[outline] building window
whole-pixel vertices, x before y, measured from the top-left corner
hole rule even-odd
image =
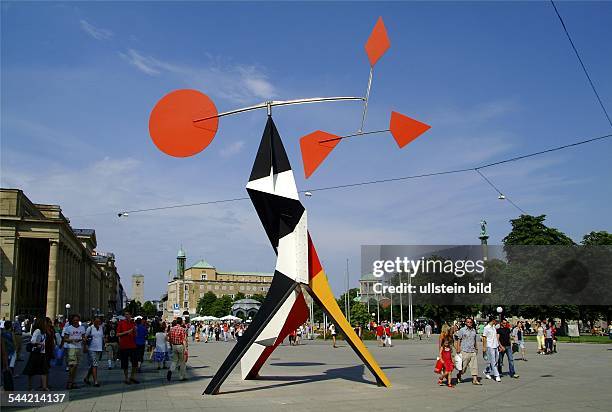
[[[186,309],[190,308],[189,307],[189,302],[187,301],[185,301],[183,307]]]
[[[261,291],[265,291],[267,289],[265,287],[261,287]]]
[[[200,285],[200,290],[203,290],[204,289],[204,285]]]
[[[219,290],[219,285],[215,285],[214,288],[215,290]]]
[[[233,299],[235,298],[235,295],[233,294],[228,295]]]
[[[206,274],[201,274],[201,280],[206,280],[207,276]]]
[[[188,291],[189,288],[188,285],[184,285],[184,290],[187,291]]]
[[[204,295],[204,293],[200,293],[199,296],[201,299]]]
[[[227,286],[225,285],[223,285],[222,288],[222,290],[227,290]]]

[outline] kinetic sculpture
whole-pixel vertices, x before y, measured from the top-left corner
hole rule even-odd
[[[382,18],[379,18],[365,47],[371,64],[366,97],[334,97],[265,102],[261,104],[218,114],[214,104],[206,95],[194,90],[178,90],[170,93],[160,100],[152,111],[149,124],[150,134],[155,144],[167,154],[179,157],[191,156],[204,149],[213,140],[218,128],[218,118],[256,109],[267,108],[267,121],[246,189],[277,256],[277,261],[274,276],[265,300],[241,339],[233,348],[205,390],[205,394],[216,394],[232,370],[240,361],[243,380],[256,378],[268,357],[289,334],[308,319],[309,312],[303,293],[308,293],[325,311],[346,337],[348,343],[373,374],[379,386],[390,387],[390,382],[346,319],[338,306],[308,231],[306,210],[300,201],[294,177],[286,151],[271,116],[272,107],[308,103],[349,100],[364,101],[361,129],[353,136],[372,133],[363,131],[372,81],[373,67],[390,46]],[[300,142],[305,175],[309,177],[343,138],[320,130],[303,137]],[[396,112],[392,112],[389,129],[375,132],[390,131],[401,148],[429,129],[429,126]]]

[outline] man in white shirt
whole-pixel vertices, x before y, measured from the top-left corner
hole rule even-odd
[[[73,315],[70,319],[70,324],[65,326],[62,332],[64,347],[67,352],[67,364],[69,368],[69,375],[67,383],[67,389],[76,389],[77,387],[74,383],[75,377],[80,360],[82,348],[83,336],[85,333],[85,328],[80,325],[80,315]]]
[[[487,379],[492,379],[491,372],[492,372],[497,382],[501,382],[501,380],[497,366],[499,357],[499,343],[495,326],[497,321],[495,316],[489,316],[489,322],[485,327],[482,334],[483,352],[483,356],[487,365],[484,374]]]

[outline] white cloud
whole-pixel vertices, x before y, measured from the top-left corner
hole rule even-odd
[[[96,40],[106,40],[111,38],[115,34],[111,30],[97,27],[93,25],[85,20],[81,19],[80,22],[81,29]]]
[[[231,143],[219,151],[221,152],[219,153],[224,157],[229,157],[237,154],[242,151],[246,143],[242,140]]]
[[[148,56],[144,56],[135,50],[130,49],[125,53],[118,53],[123,58],[130,64],[137,68],[144,73],[148,75],[156,75],[160,74],[160,62]]]
[[[177,77],[190,87],[202,90],[207,93],[216,95],[229,101],[242,104],[251,103],[255,100],[262,100],[269,99],[277,95],[277,91],[268,78],[264,70],[260,67],[253,65],[235,64],[208,56],[209,61],[207,67],[196,67],[184,64],[178,64],[167,62],[133,49],[128,49],[125,53],[121,52],[119,54],[122,58],[145,74],[152,76],[167,74]]]

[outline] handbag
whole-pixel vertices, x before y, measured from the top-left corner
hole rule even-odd
[[[513,343],[512,346],[512,352],[515,353],[519,352],[519,344],[517,343]]]
[[[444,364],[441,359],[437,359],[437,362],[435,363],[434,372],[435,373],[437,374],[440,373],[444,365]]]
[[[14,387],[13,376],[9,369],[7,368],[2,372],[3,376],[3,385],[4,391],[14,391]]]
[[[462,355],[460,354],[456,354],[454,358],[455,362],[455,368],[460,371],[463,369],[462,360]]]

